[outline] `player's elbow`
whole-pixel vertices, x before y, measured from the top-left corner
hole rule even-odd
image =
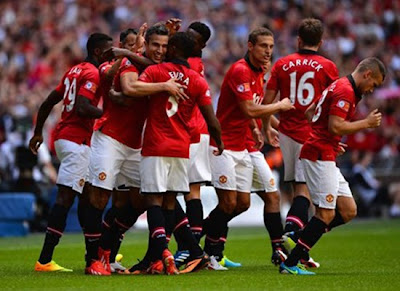
[[[329,124],[328,129],[331,134],[336,135],[342,135],[342,131],[339,125],[335,124]]]

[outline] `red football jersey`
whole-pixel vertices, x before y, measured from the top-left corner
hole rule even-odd
[[[279,131],[296,141],[303,144],[308,138],[311,128],[304,114],[306,110],[316,97],[320,96],[323,90],[334,81],[338,78],[338,70],[335,64],[331,61],[319,55],[317,52],[309,50],[300,50],[299,52],[289,55],[278,60],[274,65],[271,71],[271,75],[267,85],[267,90],[272,90],[279,91],[281,99],[289,97],[296,109],[280,113],[280,118]]]
[[[92,64],[87,62],[83,62],[71,68],[65,75],[55,90],[60,94],[63,94],[63,106],[61,119],[56,128],[55,133],[55,140],[64,139],[80,144],[90,145],[90,141],[93,130],[94,120],[93,118],[81,117],[76,113],[75,102],[77,96],[82,96],[89,99],[92,106],[97,106],[100,96],[98,88],[99,86],[99,69]]]
[[[191,139],[191,143],[199,143],[200,141],[200,135],[203,134],[208,134],[208,130],[207,125],[197,105],[196,105],[193,112],[193,115],[188,125],[189,127]],[[201,58],[199,57],[193,57],[188,59],[188,63],[189,63],[191,69],[195,70],[197,72],[204,78],[204,66]]]
[[[351,74],[350,76],[343,77],[331,84],[315,102],[318,102],[312,120],[312,130],[310,136],[302,147],[302,149],[299,157],[313,161],[319,160],[330,161],[335,161],[339,147],[341,136],[330,133],[328,129],[329,117],[331,115],[342,117],[347,121],[351,120],[355,112],[355,108],[362,96],[358,92]]]
[[[222,139],[226,149],[236,151],[242,151],[246,149],[246,141],[249,128],[250,119],[246,117],[240,108],[239,103],[246,100],[254,100],[254,102],[260,104],[264,95],[263,88],[264,78],[263,80],[264,72],[260,69],[254,68],[247,58],[241,59],[232,65],[226,74],[222,85],[217,110],[217,117],[220,121],[222,133]]]
[[[148,98],[135,98],[129,106],[124,106],[112,103],[108,100],[105,108],[103,118],[95,126],[103,133],[109,136],[127,146],[136,149],[142,148],[142,134],[143,128],[147,115]],[[121,86],[120,82],[123,75],[129,72],[135,72],[139,74],[139,70],[126,58],[124,58],[121,63],[120,67],[114,78],[114,87],[116,91],[121,92]],[[108,98],[108,91],[104,98],[106,101]],[[102,72],[100,68],[101,76],[103,76]],[[104,70],[105,73],[108,70]]]
[[[189,152],[190,138],[188,124],[193,112],[195,105],[202,106],[211,104],[211,100],[210,91],[207,82],[196,72],[190,69],[188,63],[180,60],[174,60],[174,61],[148,67],[138,79],[145,82],[165,82],[174,77],[180,83],[187,86],[185,93],[191,98],[177,103],[176,99],[164,92],[151,96],[149,102],[149,112],[144,135],[142,154],[144,156],[157,156],[170,157],[189,158]]]

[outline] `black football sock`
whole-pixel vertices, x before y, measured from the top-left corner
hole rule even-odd
[[[88,205],[86,209],[84,219],[85,225],[84,230],[85,228],[84,237],[85,235],[86,255],[86,265],[87,267],[91,265],[93,260],[98,260],[98,254],[99,242],[101,235],[101,231],[102,231],[101,227],[103,210],[98,209],[91,205]]]
[[[44,264],[49,263],[52,259],[54,250],[60,239],[63,234],[66,225],[66,221],[69,209],[59,204],[55,204],[52,208],[48,220],[48,225],[45,238],[43,247],[39,259],[39,263]]]
[[[336,208],[335,212],[335,216],[334,218],[328,226],[326,232],[330,231],[334,228],[339,226],[345,224],[345,223],[342,216],[341,215],[340,213]]]
[[[284,264],[288,266],[293,266],[297,265],[298,261],[301,259],[309,260],[309,251],[317,242],[325,232],[327,225],[322,221],[314,216],[307,225],[304,229],[295,247],[290,254]]]
[[[203,253],[203,250],[202,250],[194,236],[189,227],[188,220],[189,219],[185,218],[184,219],[177,223],[174,230],[175,237],[180,237],[183,242],[186,249],[184,250],[189,250],[191,258],[196,258],[200,257]]]
[[[208,231],[205,242],[205,251],[210,255],[220,255],[220,253],[217,253],[216,247],[217,247],[221,237],[227,228],[228,223],[231,219],[233,215],[224,212],[217,207],[209,214],[209,226]]]
[[[203,225],[203,207],[200,199],[192,199],[192,200],[186,202],[186,213],[189,221],[190,227],[190,229],[192,232],[198,243],[200,241]]]
[[[281,221],[281,217],[280,212],[272,213],[265,213],[264,211],[264,224],[269,234],[273,251],[277,250],[278,249],[283,249],[282,246],[282,241],[283,227]]]
[[[150,238],[151,242],[149,242],[149,246],[151,249],[149,256],[151,263],[161,259],[162,253],[167,246],[166,238],[165,223],[165,219],[162,210],[160,206],[151,206],[147,211],[147,217],[149,230],[150,234]]]
[[[303,228],[304,228],[308,221],[308,211],[310,203],[308,199],[306,197],[302,196],[298,196],[293,199],[293,203],[287,215],[285,228],[284,230],[285,234],[287,232],[295,231],[295,232]]]
[[[170,239],[176,224],[175,217],[175,210],[162,209],[163,214],[165,219],[165,226],[166,238],[167,244],[169,243]]]
[[[189,246],[187,244],[185,240],[182,236],[182,232],[177,231],[181,225],[188,227],[188,219],[179,202],[176,199],[175,210],[175,225],[174,234],[177,245],[178,251],[189,250]]]

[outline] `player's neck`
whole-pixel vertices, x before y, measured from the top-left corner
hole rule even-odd
[[[302,46],[298,48],[300,49],[298,50],[307,50],[317,52],[319,48],[319,46]]]
[[[98,60],[96,60],[98,59],[92,56],[87,56],[85,60],[85,62],[91,63],[92,64],[97,67],[99,67],[99,65],[100,65]]]
[[[256,71],[261,70],[262,64],[256,61],[254,57],[249,53],[247,53],[245,57],[246,61],[251,65],[252,69]]]

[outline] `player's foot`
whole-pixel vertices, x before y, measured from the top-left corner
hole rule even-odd
[[[286,233],[282,236],[283,242],[283,244],[288,253],[289,255],[290,253],[296,245],[297,243],[298,237],[294,231]]]
[[[234,262],[229,259],[225,256],[223,256],[222,260],[220,262],[221,265],[225,267],[230,268],[240,267],[242,266],[241,263]]]
[[[105,250],[100,247],[99,247],[98,251],[98,255],[99,259],[103,265],[105,270],[110,273],[112,272],[110,264],[110,255],[111,251],[109,250]]]
[[[188,250],[183,250],[179,251],[179,249],[174,255],[175,264],[178,269],[182,266],[188,263],[188,260],[190,256],[190,254]]]
[[[220,264],[214,256],[210,256],[210,262],[207,268],[207,269],[211,270],[220,271],[224,271],[229,269],[225,267]]]
[[[170,275],[175,275],[179,274],[178,268],[177,270],[174,260],[174,257],[171,252],[167,249],[165,249],[162,254],[162,256],[164,267],[165,274]]]
[[[110,272],[105,269],[103,264],[101,261],[97,260],[95,262],[94,260],[90,266],[85,268],[85,274],[91,275],[104,276],[110,276],[111,274]]]
[[[287,259],[287,257],[285,253],[281,250],[280,249],[276,249],[272,254],[271,261],[275,266],[278,266]]]
[[[306,267],[307,268],[318,268],[320,267],[320,263],[319,263],[315,261],[314,261],[310,256],[308,260],[300,259],[300,263]]]
[[[298,266],[293,266],[291,267],[287,266],[283,263],[281,263],[279,268],[279,272],[282,274],[301,275],[315,275],[315,273],[313,272],[308,271],[300,264],[296,265]]]
[[[139,262],[131,267],[130,269],[126,269],[126,270],[122,272],[118,272],[121,274],[137,275],[142,274],[147,274],[147,270],[148,270],[150,266],[150,262],[147,260],[138,260]]]
[[[209,257],[206,253],[202,253],[204,254],[198,258],[189,258],[187,263],[184,268],[179,272],[182,274],[199,271],[199,270],[207,268],[210,262],[210,258]]]
[[[57,264],[56,262],[52,261],[46,264],[41,264],[38,260],[35,265],[34,270],[38,272],[71,272],[74,270],[65,268]]]
[[[164,272],[164,265],[162,261],[160,260],[150,263],[150,265],[148,269],[146,271],[147,274],[156,275],[165,273]]]
[[[119,262],[113,262],[115,263],[110,263],[111,274],[112,273],[120,273],[125,271],[127,269]]]

